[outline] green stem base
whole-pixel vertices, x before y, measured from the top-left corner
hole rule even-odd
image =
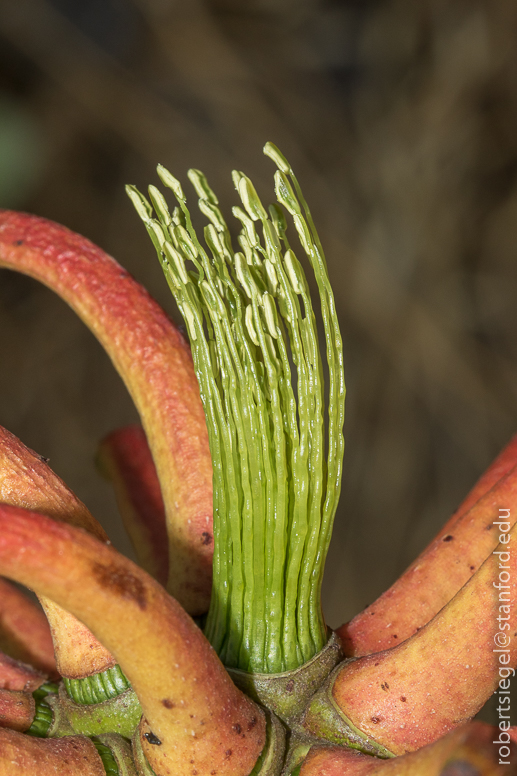
[[[89,736],[97,736],[110,733],[117,733],[125,738],[130,739],[141,718],[142,709],[135,693],[131,688],[116,697],[97,704],[84,705],[76,703],[69,698],[65,689],[61,686],[58,695],[47,700],[54,712],[54,722],[47,733],[49,737],[78,734]]]
[[[249,673],[236,669],[228,668],[228,672],[236,685],[249,696],[270,710],[282,721],[292,728],[314,694],[342,658],[341,643],[336,634],[332,633],[325,647],[315,656],[301,667],[294,670],[278,674],[265,674]]]

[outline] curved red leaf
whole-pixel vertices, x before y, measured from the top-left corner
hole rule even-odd
[[[126,385],[141,416],[160,480],[166,509],[171,558],[168,589],[194,615],[207,611],[210,597],[213,547],[206,539],[206,534],[212,535],[212,469],[205,421],[190,353],[187,345],[168,317],[141,286],[113,259],[86,239],[58,225],[38,217],[7,211],[0,211],[0,265],[29,275],[50,287],[70,305],[97,337],[108,353]]]
[[[265,721],[262,711],[235,687],[211,646],[186,612],[160,585],[138,566],[82,530],[52,520],[43,515],[0,504],[0,572],[51,598],[84,622],[117,659],[140,699],[144,714],[144,731],[150,729],[162,745],[156,746],[143,739],[145,755],[157,773],[185,773],[186,762],[201,774],[216,770],[219,775],[248,776],[265,742]]]

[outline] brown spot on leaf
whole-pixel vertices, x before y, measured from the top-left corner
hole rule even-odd
[[[114,563],[107,566],[100,563],[93,563],[92,570],[94,575],[102,586],[116,593],[122,597],[136,602],[141,610],[146,610],[147,602],[146,588],[140,579],[124,568]]]
[[[405,696],[401,696],[400,699],[401,702],[406,702],[406,700],[407,700]]]
[[[392,637],[392,638],[397,639],[398,637],[398,635],[397,634],[393,634]]]
[[[473,571],[475,570],[475,566],[474,565],[470,565],[469,568],[472,572]]]
[[[294,680],[291,679],[286,685],[285,687],[285,691],[288,693],[292,693],[293,690],[295,685]]]
[[[453,540],[455,538],[451,535],[448,535],[444,537],[442,541],[445,542],[449,542]]]
[[[212,536],[209,532],[205,531],[201,534],[201,541],[202,545],[210,545],[212,542]]]
[[[162,704],[165,708],[170,709],[174,708],[175,704],[169,699],[167,698],[162,700]]]

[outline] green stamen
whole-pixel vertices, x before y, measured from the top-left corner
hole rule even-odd
[[[50,682],[46,682],[33,692],[33,697],[35,701],[35,715],[32,723],[26,734],[36,737],[45,738],[53,721],[54,714],[46,699],[49,695],[56,695],[59,689],[57,684]]]
[[[130,684],[119,666],[117,665],[102,672],[78,679],[71,679],[64,677],[63,682],[68,695],[75,702],[82,705],[90,705],[97,704],[118,696],[130,688]]]
[[[300,187],[285,157],[270,143],[263,149],[279,167],[274,178],[278,202],[265,209],[249,179],[238,170],[231,174],[242,204],[231,209],[241,228],[236,252],[217,199],[202,173],[192,169],[188,174],[199,198],[199,209],[210,222],[204,231],[206,249],[201,243],[194,229],[181,185],[163,166],[158,168],[160,179],[175,193],[179,206],[171,215],[164,199],[153,186],[148,190],[159,221],[152,220],[146,199],[132,186],[128,192],[151,237],[172,292],[186,321],[206,416],[214,471],[214,583],[205,632],[226,666],[266,673],[290,671],[311,659],[325,644],[328,636],[319,602],[323,569],[340,489],[343,451],[344,387],[341,338],[321,244]],[[283,208],[291,215],[299,241],[313,271],[319,292],[329,374],[327,421],[325,417],[325,390],[316,323],[304,271],[286,237],[287,222]]]
[[[110,748],[104,744],[95,736],[90,736],[90,739],[94,745],[101,759],[107,776],[119,776],[120,771]]]

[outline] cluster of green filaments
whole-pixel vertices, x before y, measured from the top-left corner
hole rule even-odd
[[[205,633],[227,666],[261,673],[279,673],[299,667],[324,647],[328,636],[319,602],[323,570],[340,489],[343,457],[344,385],[341,339],[323,251],[310,214],[290,165],[276,147],[268,143],[263,151],[277,164],[275,191],[278,202],[265,209],[248,177],[234,170],[232,178],[243,205],[232,209],[241,229],[237,238],[240,250],[234,251],[228,226],[218,206],[218,200],[201,172],[189,169],[188,176],[198,196],[199,210],[208,218],[203,246],[195,231],[180,182],[160,165],[157,172],[163,184],[172,190],[179,204],[171,213],[161,192],[154,185],[149,187],[150,202],[132,186],[127,190],[153,241],[167,279],[187,327],[207,422],[214,473],[214,584]],[[298,241],[313,270],[319,293],[329,375],[325,389],[316,322],[305,273],[288,239],[285,210],[291,215]],[[324,412],[327,391],[328,415]]]

